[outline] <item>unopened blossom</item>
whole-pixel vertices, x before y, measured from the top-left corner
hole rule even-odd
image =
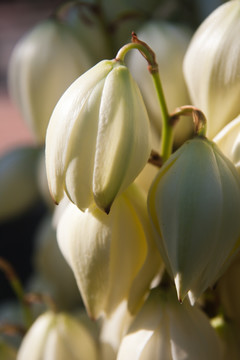
[[[17,360],[79,360],[97,360],[97,346],[95,341],[88,329],[71,315],[64,313],[56,313],[49,311],[44,313],[37,318],[24,337],[20,346],[17,356]]]
[[[60,202],[65,192],[73,203],[83,210],[96,203],[98,207],[108,213],[116,196],[128,187],[140,172],[147,162],[150,154],[150,136],[148,115],[139,90],[128,69],[121,61],[111,60],[103,60],[80,77],[71,85],[58,102],[51,117],[47,132],[46,143],[46,167],[50,191],[56,203]]]
[[[54,18],[50,18],[38,24],[19,40],[14,48],[10,59],[8,73],[8,82],[10,95],[13,100],[19,109],[24,120],[33,134],[36,141],[44,145],[47,126],[52,112],[59,98],[70,84],[84,72],[92,66],[92,61],[76,37],[73,31],[64,23]]]
[[[57,236],[59,245],[62,252],[72,269],[89,315],[93,318],[97,318],[104,314],[109,317],[122,301],[126,300],[130,313],[135,313],[141,305],[153,279],[159,272],[161,265],[160,255],[155,244],[150,224],[148,219],[145,199],[139,189],[132,185],[114,201],[111,212],[107,215],[95,206],[84,212],[80,211],[74,204],[70,203],[60,218],[57,228]]]
[[[194,35],[186,53],[183,66],[185,77],[192,103],[203,111],[208,120],[208,125],[207,134],[211,139],[228,123],[240,113],[240,104],[239,100],[240,92],[240,84],[239,80],[240,68],[240,64],[239,60],[240,52],[239,34],[240,30],[240,1],[234,0],[225,3],[212,12],[200,26]]]
[[[157,289],[151,291],[147,300],[133,321],[127,333],[123,338],[117,356],[117,360],[158,360],[162,359],[167,360],[203,360],[222,359],[221,346],[219,341],[205,314],[196,306],[191,306],[187,301],[182,304],[179,303],[174,293]]]
[[[228,264],[235,252],[239,249],[240,241],[240,180],[238,172],[229,159],[225,157],[216,145],[205,138],[197,137],[188,141],[170,156],[158,173],[149,191],[148,206],[150,216],[156,235],[156,240],[161,254],[169,273],[175,282],[179,300],[183,300],[186,295],[190,296],[192,303],[210,286],[216,281]]]

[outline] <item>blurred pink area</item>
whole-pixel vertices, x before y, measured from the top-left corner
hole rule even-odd
[[[47,17],[52,13],[56,6],[64,1],[56,0],[26,1],[21,1],[1,1],[0,4],[0,154],[1,154],[15,147],[33,143],[33,139],[17,108],[14,105],[10,99],[7,92],[7,69],[12,50],[19,39],[35,25]]]
[[[4,94],[0,94],[0,154],[2,154],[13,148],[27,144],[34,144],[32,136],[29,131],[22,119],[20,114],[7,95],[3,93]]]

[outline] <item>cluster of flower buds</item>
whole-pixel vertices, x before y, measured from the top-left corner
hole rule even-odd
[[[87,314],[99,327],[94,335],[68,314],[49,311],[38,317],[25,336],[18,352],[18,360],[50,359],[75,360],[203,360],[225,360],[230,352],[233,360],[239,359],[240,317],[238,280],[240,241],[240,181],[239,52],[240,0],[232,0],[217,8],[200,26],[190,41],[191,32],[184,27],[156,20],[141,26],[138,35],[132,32],[132,42],[121,47],[115,58],[97,60],[92,68],[93,44],[87,52],[87,41],[76,41],[77,17],[74,17],[74,26],[70,27],[54,18],[38,26],[17,46],[10,64],[10,87],[13,96],[40,144],[45,142],[45,171],[41,184],[48,182],[50,193],[58,207],[49,207],[54,227],[47,220],[47,240],[38,244],[35,257],[41,273],[56,285],[54,296],[62,298],[59,304],[70,307],[80,296]],[[93,10],[91,19],[103,14],[92,4],[83,4]],[[24,190],[25,175],[16,167]],[[158,65],[163,74],[163,88],[158,71]],[[125,60],[125,55],[133,49],[137,50]],[[100,33],[100,44],[107,44]],[[179,119],[187,114],[187,123]],[[55,49],[53,58],[51,46],[54,42]]]

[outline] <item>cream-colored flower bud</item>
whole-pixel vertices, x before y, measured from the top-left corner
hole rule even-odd
[[[240,116],[237,117],[237,118],[233,120],[228,124],[215,136],[213,140],[219,147],[224,154],[233,162],[239,173],[240,173]]]
[[[23,147],[14,149],[2,155],[0,159],[0,220],[3,221],[9,218],[17,215],[24,211],[40,198],[40,194],[37,183],[36,174],[36,164],[38,160],[39,150],[31,147]]]
[[[192,302],[201,295],[204,290],[213,284],[227,265],[233,254],[240,246],[240,177],[235,167],[223,154],[214,143],[206,139],[198,137],[188,141],[177,151],[171,155],[159,172],[155,179],[149,192],[148,205],[152,223],[157,235],[157,244],[168,271],[175,281],[179,299],[182,300],[188,294]]]
[[[191,31],[185,27],[162,21],[155,20],[147,23],[137,31],[138,38],[146,42],[155,52],[165,96],[169,111],[172,112],[176,107],[188,104],[190,101],[183,75],[182,66],[184,56],[191,37]],[[150,120],[159,132],[161,131],[161,117],[159,101],[152,79],[147,68],[145,59],[136,52],[132,51],[128,56],[128,64],[131,71],[138,84],[143,96],[148,112]],[[192,123],[189,118],[183,121],[179,121],[176,125],[174,130],[175,134],[175,141],[180,144],[192,130]]]
[[[145,295],[148,291],[152,280],[159,271],[161,265],[160,256],[155,244],[147,214],[145,198],[134,185],[116,199],[108,216],[95,206],[82,213],[76,206],[71,203],[59,220],[57,231],[58,243],[63,254],[74,272],[82,297],[90,317],[97,318],[104,312],[108,317],[125,298],[128,303],[129,312],[133,313],[141,304]]]
[[[221,360],[221,350],[219,341],[205,314],[195,306],[193,308],[187,301],[180,305],[175,295],[158,289],[154,289],[140,311],[136,316],[127,333],[120,344],[117,360],[157,360],[161,359],[168,360],[194,360],[209,360],[216,359]]]
[[[87,328],[74,318],[66,313],[60,313],[56,314],[50,311],[48,311],[40,316],[33,324],[23,339],[17,356],[17,360],[87,360],[97,360],[97,347],[95,342]]]
[[[80,77],[72,84],[60,99],[51,117],[47,132],[46,143],[46,163],[48,180],[51,193],[57,204],[61,200],[65,191],[70,200],[84,211],[95,201],[99,208],[108,213],[115,197],[129,186],[140,172],[146,163],[150,154],[150,133],[148,116],[140,92],[127,67],[119,61],[111,60],[103,60]]]
[[[44,144],[47,126],[52,112],[59,98],[71,83],[85,71],[92,66],[92,62],[69,27],[56,19],[51,18],[42,22],[35,27],[21,39],[16,45],[11,56],[9,65],[8,78],[10,95],[20,110],[22,115],[32,132],[38,143]]]
[[[183,67],[186,81],[193,104],[202,110],[205,114],[208,120],[207,135],[212,138],[229,122],[237,116],[240,112],[240,104],[239,100],[240,92],[240,84],[239,80],[240,64],[239,60],[240,52],[239,36],[240,28],[240,2],[237,0],[232,0],[222,5],[209,15],[205,21],[200,26],[193,37],[185,56]]]

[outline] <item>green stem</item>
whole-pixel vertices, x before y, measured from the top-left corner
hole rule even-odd
[[[139,50],[148,63],[148,69],[152,77],[159,101],[162,120],[161,150],[160,154],[163,162],[167,160],[170,155],[172,151],[173,135],[173,126],[170,120],[170,116],[168,111],[166,102],[161,82],[157,64],[155,54],[151,48],[145,43],[137,38],[136,34],[132,32],[132,43],[127,44],[122,47],[118,52],[116,57],[116,61],[123,61],[128,51],[135,49]]]
[[[156,72],[151,74],[153,75],[152,76],[157,94],[160,106],[161,111],[162,123],[161,144],[161,149],[160,153],[163,161],[164,162],[168,159],[171,154],[172,150],[173,138],[173,127],[170,122],[170,115],[169,115],[161,83],[159,74],[160,73]]]
[[[14,292],[19,300],[21,304],[24,316],[25,322],[28,329],[31,325],[33,320],[31,311],[29,307],[26,303],[24,296],[25,296],[23,288],[21,283],[17,275],[12,267],[5,259],[1,258],[0,259],[0,268],[5,274]]]

